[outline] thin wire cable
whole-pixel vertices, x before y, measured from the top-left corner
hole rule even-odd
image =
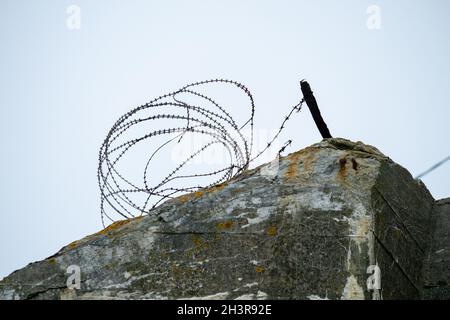
[[[418,175],[417,175],[415,179],[420,179],[427,175],[442,165],[446,162],[450,160],[450,156],[449,156],[445,158],[432,166],[428,169],[422,173]]]

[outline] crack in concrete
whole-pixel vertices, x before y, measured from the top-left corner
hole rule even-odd
[[[419,243],[412,234],[411,232],[406,225],[405,225],[400,216],[392,206],[389,202],[380,191],[377,187],[374,187],[375,190],[383,200],[388,206],[397,219],[399,224],[404,228],[406,232],[416,245],[420,251],[424,254],[425,254],[425,250],[421,247]]]
[[[420,296],[421,291],[419,288],[410,277],[408,274],[397,261],[397,260],[394,256],[383,243],[377,236],[375,233],[373,233],[374,237],[377,242],[381,247],[388,255],[392,260],[394,265],[395,264],[398,267],[401,272],[412,286],[416,289]]]

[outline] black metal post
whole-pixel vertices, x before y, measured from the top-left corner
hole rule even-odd
[[[304,99],[311,113],[317,127],[321,134],[323,138],[332,138],[332,137],[328,128],[322,117],[316,100],[314,96],[310,86],[307,81],[302,80],[300,83]]]

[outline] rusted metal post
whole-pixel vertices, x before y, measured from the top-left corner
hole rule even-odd
[[[315,98],[312,91],[310,86],[307,81],[302,80],[300,83],[304,99],[311,113],[317,127],[321,134],[323,138],[332,138],[332,137],[328,128],[322,117]]]

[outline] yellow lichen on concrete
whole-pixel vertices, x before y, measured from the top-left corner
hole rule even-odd
[[[258,266],[255,267],[255,272],[260,273],[262,273],[264,270],[262,267]]]
[[[176,198],[179,202],[184,203],[188,201],[201,198],[205,193],[213,193],[221,190],[225,187],[226,183],[222,183],[210,187],[205,189],[197,190],[197,191],[182,195]]]
[[[182,195],[176,198],[179,202],[184,203],[190,200],[192,195],[193,194],[184,194],[186,195]]]
[[[222,222],[217,224],[216,226],[217,230],[221,231],[223,230],[230,229],[232,226],[233,225],[233,221],[229,220]]]
[[[288,165],[286,170],[283,176],[284,180],[287,181],[297,178],[299,173],[298,169],[300,161],[304,162],[303,163],[303,168],[305,172],[310,171],[314,161],[317,150],[313,148],[306,148],[299,151],[288,155],[287,157]]]
[[[142,217],[138,217],[134,218],[125,220],[116,221],[111,224],[102,230],[94,234],[94,236],[99,235],[104,235],[110,233],[110,232],[119,228],[123,226],[128,224],[133,221],[138,221],[143,218]]]
[[[79,240],[75,240],[77,241],[74,241],[67,245],[68,250],[69,249],[73,249],[77,247],[80,241]]]
[[[67,245],[66,248],[71,250],[76,248],[77,247],[82,243],[97,236],[104,235],[108,235],[106,236],[111,237],[115,234],[111,231],[117,231],[117,229],[123,226],[128,224],[133,221],[138,221],[142,219],[142,215],[141,217],[137,217],[125,220],[122,220],[114,222],[102,230],[99,231],[91,235],[85,237],[79,240],[74,241]]]
[[[193,197],[194,199],[198,199],[202,196],[204,192],[201,190],[199,190],[193,193]]]
[[[204,193],[204,191],[203,190],[199,190],[197,191],[182,195],[175,199],[182,203],[185,203],[191,200],[195,199],[199,199]]]
[[[191,236],[191,241],[193,242],[196,251],[200,251],[202,249],[207,249],[209,245],[207,241],[202,240],[198,235],[195,234]]]
[[[277,228],[274,226],[272,226],[267,229],[267,234],[270,236],[275,236],[277,233]]]
[[[306,155],[306,156],[303,162],[304,167],[304,171],[307,172],[311,170],[312,165],[314,162],[316,151],[315,149],[311,149]]]
[[[287,168],[283,176],[284,180],[291,180],[296,178],[297,177],[298,165],[299,160],[302,155],[302,151],[294,153],[288,155],[287,159],[289,163]]]
[[[222,184],[218,184],[206,189],[205,192],[212,193],[222,190],[225,187],[226,183],[220,183]]]

